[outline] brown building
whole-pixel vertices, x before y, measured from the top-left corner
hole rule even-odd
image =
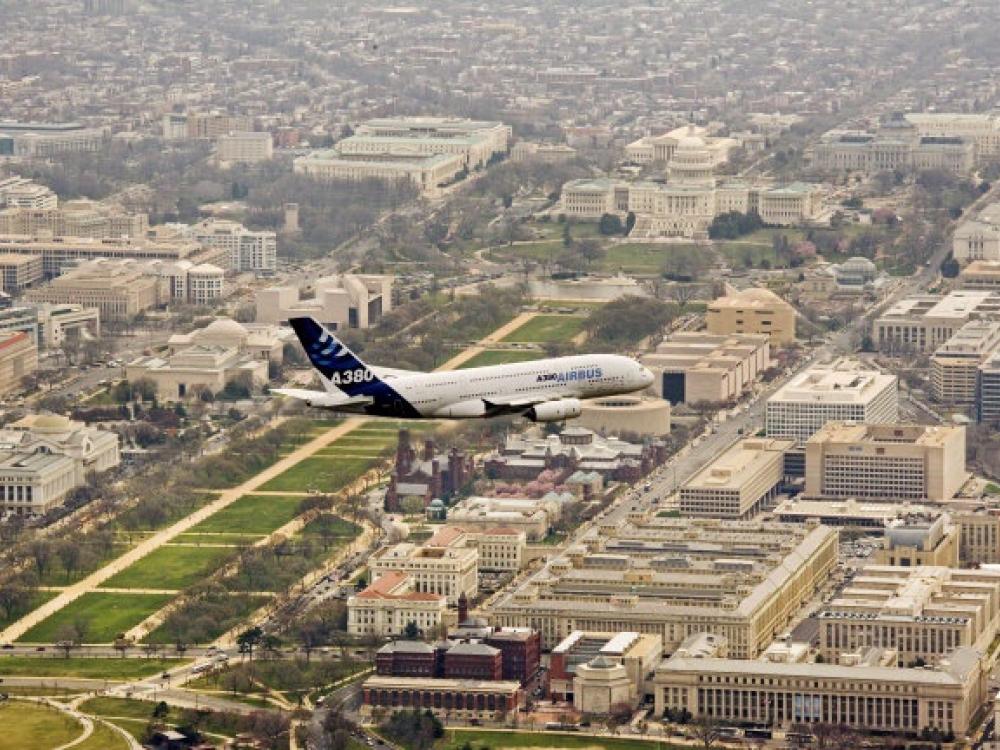
[[[362,713],[370,713],[374,708],[401,709],[416,708],[430,710],[436,714],[464,718],[492,718],[499,712],[504,713],[516,710],[522,702],[523,696],[519,683],[506,681],[486,681],[401,677],[391,677],[375,675],[364,682]]]
[[[444,652],[444,678],[461,680],[500,681],[503,677],[503,663],[501,650],[478,642],[462,642],[454,645]]]
[[[386,512],[401,512],[403,497],[417,497],[423,500],[425,509],[434,498],[447,498],[463,486],[471,479],[474,469],[473,458],[453,447],[448,453],[439,452],[433,440],[429,438],[424,441],[423,449],[419,453],[412,444],[409,430],[399,430],[395,464],[384,502]]]
[[[440,667],[441,657],[437,648],[421,641],[395,641],[382,646],[376,653],[375,660],[376,674],[385,676],[402,677],[436,677],[440,675]]]

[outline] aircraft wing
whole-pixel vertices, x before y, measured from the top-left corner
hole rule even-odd
[[[289,389],[272,389],[271,393],[277,394],[300,400],[306,401],[310,406],[337,410],[351,407],[358,408],[372,403],[373,399],[369,396],[348,396],[347,394],[301,389],[287,388]]]
[[[562,394],[546,392],[533,393],[493,397],[483,400],[489,406],[503,407],[515,409],[520,408],[527,408],[542,403],[553,400],[558,400],[564,398]]]

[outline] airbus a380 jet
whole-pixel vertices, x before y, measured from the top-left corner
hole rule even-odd
[[[444,372],[425,373],[370,366],[363,362],[330,332],[309,316],[289,320],[311,362],[320,375],[326,390],[274,389],[276,393],[305,401],[309,406],[339,412],[411,419],[466,419],[518,414],[537,422],[559,421],[581,415],[581,400],[643,390],[653,382],[653,373],[629,357],[604,354],[570,356]]]

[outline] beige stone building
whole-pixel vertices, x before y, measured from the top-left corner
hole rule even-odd
[[[840,420],[871,424],[895,422],[898,416],[897,377],[867,367],[858,361],[844,358],[829,364],[817,365],[795,376],[768,398],[766,405],[766,432],[768,436],[785,437],[806,441],[829,420]]]
[[[269,161],[273,156],[273,141],[270,133],[266,132],[242,131],[232,131],[224,135],[220,135],[216,141],[217,150],[216,157],[221,164],[254,163]]]
[[[772,345],[783,345],[795,341],[795,324],[796,312],[794,307],[769,290],[757,287],[738,291],[729,287],[724,296],[718,298],[708,305],[706,320],[709,333],[722,335],[738,333],[765,334],[769,336]]]
[[[423,633],[432,633],[447,617],[447,600],[445,595],[413,591],[413,581],[409,575],[394,571],[386,573],[374,580],[368,587],[347,599],[348,619],[347,632],[354,636],[376,635],[382,637],[401,636],[410,622],[415,623]]]
[[[574,631],[552,649],[549,664],[549,691],[554,700],[572,702],[577,710],[583,713],[608,713],[615,704],[625,704],[633,707],[647,694],[652,694],[652,677],[663,653],[663,643],[658,635],[633,632],[594,632]]]
[[[682,486],[679,493],[680,510],[683,515],[740,519],[754,516],[774,498],[785,475],[784,467],[785,453],[795,445],[793,440],[766,438],[753,438],[739,441],[715,459]]]
[[[389,275],[358,275],[349,273],[324,277],[314,280],[314,297],[302,299],[297,288],[288,286],[263,289],[256,293],[256,321],[264,323],[282,323],[293,317],[311,316],[335,330],[350,328],[367,328],[378,322],[382,316],[392,310],[392,292],[394,277]]]
[[[655,394],[673,404],[706,402],[717,403],[737,399],[757,381],[770,364],[770,342],[768,336],[761,334],[741,334],[721,335],[697,332],[678,332],[656,346],[656,351],[642,356],[642,361],[656,376],[653,386]]]
[[[1000,320],[970,320],[936,350],[931,358],[930,391],[933,398],[940,403],[960,405],[975,404],[977,393],[977,382],[980,365],[1000,346]]]
[[[861,570],[847,586],[819,612],[819,651],[828,662],[836,662],[842,653],[873,648],[890,649],[895,652],[898,666],[911,666],[921,662],[935,664],[959,647],[975,648],[984,653],[988,650],[1000,626],[1000,571],[976,570],[926,566],[910,567],[872,565]]]
[[[947,514],[936,511],[925,510],[916,512],[910,511],[886,523],[881,549],[877,550],[873,558],[874,564],[907,567],[934,566],[958,568],[960,560],[959,555],[961,528]]]
[[[576,421],[578,425],[602,435],[637,435],[653,437],[663,437],[671,432],[671,405],[667,400],[631,395],[617,396],[594,399],[583,402],[581,417]]]
[[[375,554],[369,559],[369,567],[373,578],[395,571],[411,577],[414,592],[444,595],[450,605],[457,606],[458,600],[463,594],[470,599],[474,599],[478,591],[478,550],[472,546],[468,546],[465,532],[453,527],[444,527],[423,545],[405,542],[394,545]]]
[[[21,235],[41,238],[50,237],[65,237],[103,239],[143,238],[149,229],[148,216],[142,213],[130,213],[119,207],[82,199],[76,199],[57,206],[39,208],[19,207],[0,210],[0,235]]]
[[[958,279],[959,284],[962,289],[1000,290],[1000,260],[986,261],[984,259],[971,262],[961,270]],[[1000,258],[1000,252],[997,257]]]
[[[118,436],[113,432],[97,429],[59,415],[30,415],[0,431],[0,510],[18,515],[41,515],[62,502],[73,489],[83,484],[91,472],[101,473],[120,464]]]
[[[735,659],[674,657],[662,663],[656,672],[655,715],[661,715],[668,709],[689,711],[695,718],[706,715],[723,722],[743,722],[782,727],[809,723],[841,724],[863,731],[876,731],[916,735],[925,728],[965,734],[986,697],[986,683],[979,652],[971,649],[958,649],[934,669],[904,669],[864,664],[853,666],[810,663],[776,663]]]
[[[552,523],[558,519],[561,508],[556,504],[543,499],[512,497],[485,497],[471,496],[461,500],[449,509],[447,518],[450,524],[478,533],[493,528],[502,527],[524,533],[529,541],[538,541],[545,538]]]
[[[28,333],[21,331],[15,332],[0,332],[0,397],[19,390],[25,378],[29,377],[36,371],[38,362],[38,352],[36,340]]]
[[[126,379],[130,381],[149,380],[156,385],[157,398],[169,402],[189,400],[199,397],[204,390],[216,394],[232,381],[242,381],[252,388],[259,388],[268,381],[268,363],[251,357],[235,348],[207,345],[194,345],[175,354],[164,357],[154,355],[137,357],[126,365]]]
[[[873,323],[873,337],[878,348],[883,351],[900,351],[931,352],[943,344],[970,320],[988,317],[996,317],[1000,312],[1000,294],[989,290],[977,289],[967,290],[955,290],[947,295],[920,295],[904,299],[894,304]]]
[[[57,237],[34,237],[23,235],[0,235],[0,254],[14,253],[41,256],[45,275],[49,277],[57,276],[80,262],[107,259],[176,261],[186,259],[196,262],[213,262],[218,253],[204,248],[195,242],[165,231],[155,237],[137,240],[129,239],[100,239],[63,236]]]
[[[806,495],[814,497],[927,500],[941,502],[951,499],[970,476],[965,469],[965,427],[958,425],[855,424],[830,421],[806,442]]]
[[[36,256],[21,254],[8,253],[0,255],[0,291],[13,295],[18,295],[25,289],[41,281],[43,274],[42,259]]]
[[[541,632],[543,647],[552,647],[575,630],[603,632],[633,632],[660,636],[665,650],[671,651],[692,634],[705,631],[728,639],[730,652],[738,658],[754,658],[784,629],[803,603],[809,600],[836,565],[838,532],[819,525],[790,525],[767,522],[724,521],[713,519],[673,519],[641,516],[624,523],[604,524],[588,533],[580,543],[549,559],[542,569],[504,593],[491,604],[487,614],[493,625],[531,627]]]
[[[309,176],[326,181],[356,181],[378,180],[390,183],[409,183],[422,192],[433,194],[456,179],[465,167],[463,157],[457,154],[423,155],[400,151],[372,154],[344,155],[334,149],[312,153],[295,159],[293,165],[295,173]]]
[[[140,269],[117,263],[104,263],[98,262],[83,265],[58,277],[45,285],[29,289],[24,296],[25,300],[33,303],[76,304],[98,309],[103,321],[118,321],[127,319],[165,303],[157,278]]]
[[[525,552],[528,540],[524,531],[502,527],[494,527],[481,530],[469,529],[467,545],[478,550],[478,570],[488,572],[518,572],[526,565]]]

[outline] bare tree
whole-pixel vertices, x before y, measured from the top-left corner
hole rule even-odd
[[[701,714],[691,723],[691,730],[693,738],[698,741],[705,750],[709,750],[719,742],[722,736],[718,720],[705,714]]]
[[[669,288],[669,292],[670,298],[674,300],[677,304],[679,309],[683,311],[689,302],[697,296],[698,292],[698,286],[691,284],[676,283]]]

